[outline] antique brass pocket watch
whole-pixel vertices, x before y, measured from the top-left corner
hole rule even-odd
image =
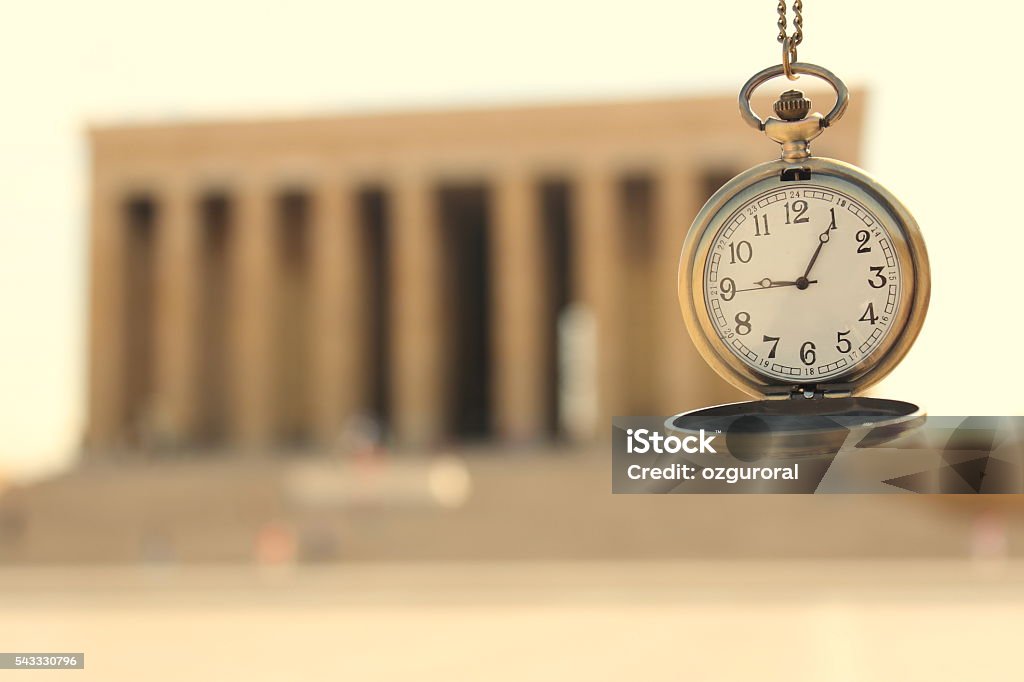
[[[781,158],[755,166],[730,180],[711,197],[697,215],[683,244],[678,277],[678,294],[684,320],[699,352],[718,374],[759,401],[690,412],[687,417],[734,414],[809,416],[805,428],[816,429],[812,416],[858,416],[868,425],[895,427],[915,423],[923,414],[915,404],[856,396],[889,373],[907,353],[922,327],[929,301],[930,279],[926,248],[913,216],[885,187],[862,170],[844,162],[810,155],[810,142],[840,119],[848,104],[848,89],[836,75],[818,65],[796,62],[794,37],[784,37],[784,3],[780,3],[784,62],[757,73],[740,89],[739,106],[743,119],[782,146]],[[751,108],[750,97],[757,88],[779,75],[795,79],[798,73],[822,79],[832,87],[837,101],[827,114],[810,113],[810,102],[797,90],[784,91],[774,106],[776,116],[762,120]]]

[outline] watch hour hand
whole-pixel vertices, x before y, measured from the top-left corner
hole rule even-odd
[[[754,283],[758,286],[744,289],[738,289],[737,292],[750,291],[793,286],[803,289],[810,284],[817,283],[817,280],[778,281],[774,281],[768,278],[766,278]]]

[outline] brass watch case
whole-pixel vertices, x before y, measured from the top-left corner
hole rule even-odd
[[[890,373],[909,351],[922,328],[930,300],[930,269],[926,248],[915,219],[897,198],[866,172],[850,164],[832,159],[809,156],[798,161],[775,160],[758,165],[738,175],[714,193],[699,212],[685,238],[678,273],[678,296],[685,324],[699,353],[719,375],[751,396],[772,399],[790,398],[802,393],[807,397],[848,397],[863,391]],[[797,384],[764,374],[740,361],[717,335],[704,299],[703,274],[720,220],[766,187],[760,183],[773,177],[778,178],[780,190],[793,184],[843,182],[836,188],[849,193],[851,185],[869,198],[872,210],[879,207],[884,214],[877,216],[885,224],[901,267],[904,283],[899,305],[889,331],[881,344],[846,373],[815,384]],[[809,179],[788,182],[781,179],[785,171],[811,174]]]

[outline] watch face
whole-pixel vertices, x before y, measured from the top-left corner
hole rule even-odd
[[[902,238],[892,218],[856,184],[832,178],[827,182],[815,182],[813,178],[807,181],[782,182],[776,177],[756,184],[736,196],[708,225],[713,235],[703,271],[703,298],[714,333],[737,359],[758,373],[786,383],[803,384],[837,379],[868,362],[883,348],[899,315],[906,277],[913,276],[901,262],[896,243]]]

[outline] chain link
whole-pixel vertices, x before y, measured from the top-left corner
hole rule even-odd
[[[779,0],[777,8],[779,17],[777,21],[779,32],[777,39],[782,45],[782,61],[785,75],[791,80],[798,79],[790,66],[798,61],[797,52],[797,46],[803,41],[803,19],[802,15],[803,5],[802,0],[794,0],[792,8],[794,13],[793,24],[794,29],[791,35],[786,35],[787,23],[787,6],[785,0]]]
[[[793,20],[794,32],[789,36],[790,44],[794,50],[803,41],[803,18],[802,16],[803,4],[802,0],[794,0],[793,5],[794,18]],[[779,43],[783,43],[787,37],[786,30],[788,25],[787,18],[787,6],[785,0],[779,0],[777,8],[779,16],[777,23],[779,29],[779,33],[777,39]]]

